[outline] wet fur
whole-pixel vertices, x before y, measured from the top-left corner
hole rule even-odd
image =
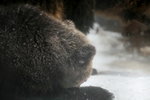
[[[79,2],[72,0],[37,0],[39,1],[31,0],[1,0],[0,3],[0,4],[4,5],[21,4],[30,4],[40,8],[41,9],[45,11],[50,14],[56,18],[63,20],[67,20],[65,19],[72,20],[75,24],[77,29],[78,29],[84,33],[85,34],[87,34],[90,28],[92,28],[94,20],[94,4],[95,4],[94,0],[80,0]]]
[[[87,87],[83,89],[78,87],[84,82],[85,82],[90,75],[92,70],[91,62],[95,53],[95,48],[90,44],[85,35],[76,28],[78,26],[66,21],[67,16],[71,16],[64,13],[58,13],[66,10],[64,6],[61,2],[48,6],[52,9],[50,9],[43,5],[48,3],[44,3],[44,0],[40,3],[21,0],[19,1],[3,0],[1,1],[0,10],[0,54],[1,52],[0,61],[0,96],[1,100],[9,100],[7,99],[16,100],[21,100],[26,98],[31,100],[38,97],[44,99],[45,97],[52,98],[52,100],[56,99],[56,97],[65,98],[68,100],[73,96],[80,98],[84,97],[84,99],[91,99],[90,92],[94,93],[94,91],[98,90],[97,94],[99,95],[99,99],[106,100],[112,100],[112,95],[107,91],[98,87]],[[78,20],[72,19],[76,23],[78,23]],[[88,93],[87,97],[83,94],[87,92]],[[67,13],[71,13],[75,11],[74,10],[70,11]],[[92,100],[97,100],[94,96]],[[79,96],[79,91],[81,91],[80,97]],[[60,10],[61,6],[64,8]],[[88,31],[89,27],[85,30]],[[50,0],[49,2],[55,2]]]

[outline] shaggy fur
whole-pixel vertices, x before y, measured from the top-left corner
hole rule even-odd
[[[86,34],[93,25],[94,17],[94,0],[81,0],[77,2],[78,1],[72,0],[1,0],[0,3],[0,4],[4,5],[21,4],[30,4],[36,6],[50,14],[56,18],[63,20],[64,20],[68,19],[73,21],[78,29]]]
[[[0,15],[1,20],[0,21],[0,54],[1,52],[0,61],[0,71],[2,78],[1,86],[2,90],[7,90],[6,88],[11,86],[14,90],[22,92],[22,89],[25,93],[34,94],[44,94],[45,92],[52,91],[56,88],[61,87],[59,88],[79,87],[81,83],[83,83],[89,76],[91,72],[91,61],[95,52],[95,48],[89,44],[84,35],[73,27],[70,27],[64,23],[57,20],[49,16],[37,9],[31,6],[27,5],[23,6],[13,6],[5,7],[1,6]],[[9,73],[8,77],[3,77],[8,75],[6,74]]]
[[[67,5],[68,4],[72,4],[72,2],[65,0],[39,0],[35,2],[32,0],[0,0],[0,54],[0,100],[27,100],[46,99],[59,100],[74,100],[74,98],[79,98],[79,100],[97,100],[97,95],[99,99],[106,100],[112,100],[112,95],[107,91],[98,87],[91,87],[79,88],[80,85],[87,80],[91,73],[92,69],[91,62],[95,53],[95,48],[90,44],[85,35],[75,28],[79,26],[82,30],[82,25],[87,26],[84,31],[87,31],[89,27],[89,23],[83,23],[86,19],[82,16],[80,20],[73,16],[80,12],[80,6],[78,10],[75,7],[75,4],[71,11]],[[82,0],[80,5],[80,2],[76,3],[76,5],[83,6],[86,1]],[[71,18],[75,22],[75,26],[71,20],[65,20]],[[82,9],[87,13],[87,9]],[[81,26],[78,25],[81,20]],[[97,91],[94,97],[95,90]],[[87,92],[87,95],[83,94]],[[82,19],[84,20],[82,23]]]

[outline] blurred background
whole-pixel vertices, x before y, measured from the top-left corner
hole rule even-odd
[[[93,29],[90,30],[88,37],[92,43],[92,44],[96,46],[97,53],[93,61],[93,66],[95,70],[92,75],[87,82],[86,82],[81,86],[99,86],[104,88],[108,90],[114,94],[115,98],[114,100],[150,100],[150,43],[150,1],[146,0],[107,0],[103,1],[101,0],[97,0],[96,4],[95,19],[95,23]]]

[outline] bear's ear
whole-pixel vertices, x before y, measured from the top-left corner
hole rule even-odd
[[[67,19],[72,20],[75,24],[76,28],[83,32],[83,33],[87,34],[89,30],[89,29],[93,27],[94,17],[94,2],[95,4],[94,0],[81,0],[77,2],[78,1],[72,0],[64,0],[64,14],[66,18]]]

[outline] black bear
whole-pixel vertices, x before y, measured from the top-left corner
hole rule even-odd
[[[89,42],[84,34],[75,28],[78,26],[78,21],[73,20],[72,22],[70,21],[66,20],[69,13],[65,14],[63,10],[66,4],[69,4],[67,0],[41,0],[37,1],[31,0],[2,0],[0,4],[0,54],[0,94],[1,100],[24,100],[49,99],[56,100],[54,99],[67,100],[77,100],[74,98],[78,97],[79,100],[111,100],[112,96],[109,92],[101,88],[95,87],[91,87],[79,88],[80,85],[87,80],[91,73],[92,69],[91,63],[92,59],[95,54],[95,48]],[[87,27],[83,31],[88,30]],[[77,23],[74,26],[73,22]],[[97,99],[96,94],[99,98]]]

